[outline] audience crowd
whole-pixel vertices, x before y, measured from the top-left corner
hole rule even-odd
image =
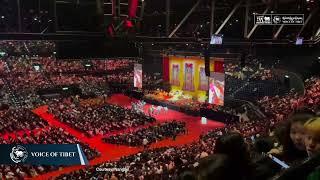
[[[155,119],[147,116],[141,113],[139,113],[113,105],[107,104],[103,106],[90,106],[92,107],[82,106],[78,105],[78,103],[73,101],[69,98],[62,101],[58,100],[50,103],[49,110],[52,113],[61,121],[68,124],[76,129],[80,130],[89,136],[99,135],[103,135],[109,132],[120,130],[123,130],[127,128],[136,127],[141,125],[145,125],[155,122]]]
[[[16,41],[9,40],[5,41],[0,41],[0,50],[1,52],[5,52],[8,55],[52,55],[55,50],[55,43],[50,41],[34,41],[36,40],[28,41]]]
[[[187,169],[198,167],[202,159],[213,154],[216,150],[216,144],[220,137],[234,132],[239,133],[243,136],[247,143],[251,144],[252,152],[260,148],[253,146],[254,141],[263,137],[267,137],[279,139],[284,136],[287,137],[288,134],[278,134],[277,129],[279,125],[287,120],[288,116],[296,110],[303,108],[310,108],[314,110],[315,107],[319,108],[317,102],[319,102],[319,78],[312,78],[306,82],[306,92],[304,96],[299,96],[295,94],[291,93],[283,97],[277,97],[273,99],[269,97],[264,98],[260,103],[264,108],[267,115],[267,119],[240,122],[228,125],[223,128],[216,129],[201,136],[200,140],[191,144],[180,147],[168,147],[146,151],[130,156],[121,158],[120,161],[112,162],[108,162],[92,167],[74,172],[70,174],[60,176],[58,179],[76,179],[80,178],[89,179],[92,177],[104,179],[110,179],[108,178],[119,179],[178,179],[180,173]],[[102,173],[95,170],[98,168],[126,168],[127,172],[115,172]],[[284,143],[284,141],[275,141],[268,150],[275,147],[279,147],[278,143]],[[279,167],[267,169],[273,176]],[[231,149],[230,152],[237,154],[236,149]],[[268,178],[267,174],[263,174],[262,178]],[[252,158],[257,157],[252,153]],[[310,102],[310,99],[315,100]],[[269,165],[267,163],[262,165]],[[235,141],[233,144],[237,144]]]
[[[37,128],[42,128],[48,125],[48,123],[40,118],[27,108],[20,108],[18,109],[14,109],[0,110],[0,134],[11,133],[23,130],[31,130]]]
[[[54,43],[43,41],[0,41],[0,50],[6,53],[0,61],[0,94],[2,99],[18,96],[24,107],[0,110],[0,134],[10,133],[25,130],[29,131],[21,135],[11,136],[7,138],[0,137],[0,144],[80,144],[89,160],[96,157],[100,154],[61,129],[51,127],[28,109],[38,97],[36,93],[37,88],[48,88],[57,85],[78,85],[86,92],[102,92],[103,97],[98,97],[92,100],[84,100],[77,96],[73,97],[48,101],[49,112],[53,114],[61,121],[89,136],[104,135],[110,132],[148,125],[149,127],[126,133],[103,138],[104,142],[132,146],[142,146],[146,148],[140,153],[124,157],[117,161],[106,162],[67,174],[61,175],[58,179],[70,180],[75,179],[89,179],[93,178],[102,179],[178,179],[184,171],[206,168],[212,168],[204,173],[200,173],[202,177],[211,177],[207,174],[213,170],[210,158],[221,158],[218,154],[223,154],[232,160],[230,164],[224,159],[222,168],[217,168],[230,170],[221,173],[218,179],[227,175],[245,179],[261,179],[275,175],[276,168],[266,167],[267,173],[259,178],[245,178],[253,177],[250,171],[252,162],[262,152],[282,158],[291,165],[301,163],[303,159],[311,157],[320,151],[319,139],[320,125],[320,119],[315,117],[315,112],[319,111],[320,97],[320,78],[314,77],[305,81],[305,93],[300,95],[293,91],[284,96],[267,96],[256,102],[267,117],[259,119],[253,118],[230,123],[223,127],[205,133],[195,142],[177,147],[166,147],[154,149],[148,149],[149,144],[170,137],[174,139],[182,133],[187,133],[186,125],[178,121],[169,122],[153,126],[155,119],[144,114],[106,103],[104,88],[105,84],[125,84],[129,90],[133,81],[133,73],[131,68],[136,61],[128,59],[101,61],[103,60],[83,61],[71,60],[67,61],[57,60],[52,55],[54,51]],[[237,88],[247,87],[252,82],[278,81],[272,71],[256,63],[256,65],[239,67],[228,63],[225,68],[227,81],[243,80],[241,85],[237,84]],[[15,165],[11,166],[0,165],[0,179],[22,179],[39,175],[58,168],[58,167]],[[169,103],[191,110],[200,110],[201,104],[189,99],[182,101]],[[205,108],[233,114],[237,114],[236,108],[226,106],[222,107],[209,105]],[[144,80],[144,85],[151,86],[158,83],[158,78],[146,76]],[[167,100],[165,96],[171,96],[167,92],[159,99],[153,88],[149,94],[155,93],[152,97],[156,100]],[[125,171],[98,171],[106,168],[124,168]],[[111,71],[103,76],[91,75],[95,71]],[[309,109],[309,112],[298,113],[301,109]],[[226,91],[236,91],[232,87]],[[260,164],[255,160],[255,166]],[[259,171],[255,168],[255,175]],[[269,166],[268,162],[262,165]]]
[[[173,122],[168,122],[161,124],[140,129],[134,132],[130,132],[125,134],[121,134],[113,136],[108,137],[103,139],[107,143],[124,145],[133,146],[137,146],[148,145],[153,143],[170,137],[174,138],[183,132],[185,135],[186,131],[185,122],[171,121]]]
[[[133,69],[133,64],[138,62],[136,60],[128,59],[109,59],[108,61],[102,60],[93,60],[92,62],[95,68],[93,68],[97,71],[112,71],[122,69],[126,69],[130,68]]]

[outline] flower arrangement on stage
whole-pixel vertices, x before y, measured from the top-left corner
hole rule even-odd
[[[155,91],[151,94],[146,94],[145,97],[151,99],[156,100],[162,102],[168,103],[181,107],[192,110],[199,110],[202,103],[205,102],[206,98],[205,96],[203,97],[201,97],[202,102],[199,102],[198,99],[192,97],[192,95],[182,93],[184,92],[180,90],[178,90],[169,92],[165,92],[158,90],[156,91]],[[168,96],[163,96],[166,95]]]
[[[203,95],[202,95],[198,97],[198,101],[202,103],[205,103],[207,101],[208,97],[209,96]]]
[[[172,91],[168,94],[171,96],[172,96],[169,100],[169,101],[174,102],[180,101],[183,100],[188,100],[192,99],[192,96],[187,94],[184,94],[183,91],[179,90],[175,90],[177,91]]]
[[[155,90],[157,91],[154,91],[151,93],[145,95],[146,98],[152,99],[160,101],[167,100],[171,98],[171,95],[167,92],[163,90],[159,89]]]

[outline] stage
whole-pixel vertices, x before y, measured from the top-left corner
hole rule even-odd
[[[144,95],[139,91],[131,91],[127,93],[127,95],[137,99],[143,100],[150,104],[157,106],[161,106],[166,107],[172,110],[178,111],[192,116],[205,117],[209,119],[213,119],[220,122],[224,123],[239,122],[239,116],[218,111],[214,109],[214,105],[207,104],[196,100],[191,98],[187,95],[186,96],[180,93],[179,93],[178,97],[176,93],[169,93],[159,90],[152,94],[148,94]]]

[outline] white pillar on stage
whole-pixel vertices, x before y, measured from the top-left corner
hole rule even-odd
[[[201,124],[207,124],[207,118],[205,117],[201,117]]]

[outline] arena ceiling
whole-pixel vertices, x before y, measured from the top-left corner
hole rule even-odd
[[[258,13],[262,14],[269,6],[267,13],[292,14],[305,14],[305,21],[310,16],[308,23],[304,27],[300,26],[284,26],[275,38],[274,37],[280,26],[262,26],[257,28],[249,38],[255,39],[290,39],[294,38],[298,35],[302,36],[306,39],[310,39],[316,34],[320,26],[320,21],[317,20],[320,18],[319,1],[305,0],[251,0],[249,1],[242,1],[234,13],[220,31],[220,33],[225,35],[225,37],[236,38],[244,38],[245,31],[246,11],[247,2],[250,2],[248,11],[248,23],[247,32],[248,34],[254,25],[253,19],[254,13]],[[145,1],[144,28],[143,33],[153,36],[168,36],[181,21],[195,4],[196,4],[198,0],[166,0],[162,1],[146,0]],[[176,32],[173,37],[191,37],[210,38],[210,24],[212,0],[200,0],[199,4]],[[223,23],[233,9],[240,1],[236,0],[215,0],[214,11],[213,29],[217,30]],[[167,3],[170,2],[169,10],[170,14],[170,25],[168,30],[166,26]]]
[[[140,41],[162,41],[163,39],[178,42],[204,40],[209,39],[212,33],[218,32],[226,38],[247,41],[265,40],[294,41],[297,36],[302,36],[306,41],[319,42],[320,38],[320,21],[319,0],[215,0],[213,5],[212,0],[139,0],[139,5],[137,13],[137,17],[134,21],[136,25],[135,29],[126,35],[133,37]],[[92,33],[106,33],[106,26],[112,22],[112,0],[20,0],[14,1],[8,0],[4,0],[0,2],[0,32],[11,33],[37,33],[42,35],[46,35],[54,33],[61,34]],[[279,26],[257,26],[248,38],[248,35],[254,27],[253,17],[255,13],[262,13],[267,9],[266,13],[277,13],[304,14],[305,18],[308,22],[303,26],[284,26],[280,28]],[[127,13],[128,7],[128,0],[118,0],[121,17],[120,21],[116,22],[115,27],[120,26]],[[102,6],[104,22],[99,21],[97,17],[98,7],[99,2]],[[226,19],[234,9],[234,12],[226,22]],[[117,36],[122,36],[123,32],[117,32]]]

